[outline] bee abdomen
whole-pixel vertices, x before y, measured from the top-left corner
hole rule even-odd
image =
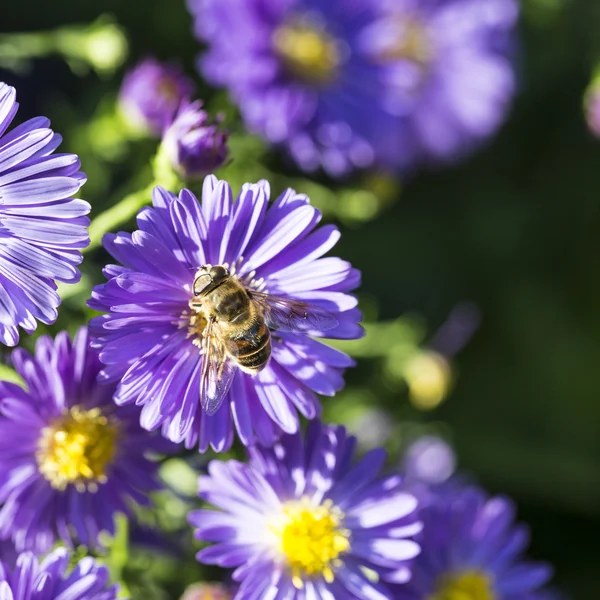
[[[270,333],[268,328],[264,322],[258,322],[253,329],[252,334],[247,337],[236,340],[236,344],[238,349],[238,354],[236,358],[238,364],[241,369],[251,373],[257,373],[265,367],[270,357],[271,353]]]

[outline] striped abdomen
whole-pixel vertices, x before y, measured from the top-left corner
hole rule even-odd
[[[236,334],[231,339],[237,346],[238,354],[235,359],[239,367],[245,371],[254,374],[262,370],[267,364],[271,354],[271,346],[270,331],[262,317],[256,314],[243,325],[245,326],[240,326]]]

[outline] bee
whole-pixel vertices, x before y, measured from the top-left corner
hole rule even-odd
[[[205,265],[198,269],[193,285],[193,296],[189,303],[190,308],[205,319],[206,324],[202,332],[202,345],[203,357],[200,376],[200,402],[207,415],[217,411],[229,390],[237,368],[254,376],[266,367],[271,355],[271,331],[318,332],[336,327],[338,320],[324,308],[301,301],[275,296],[248,288],[223,265]]]

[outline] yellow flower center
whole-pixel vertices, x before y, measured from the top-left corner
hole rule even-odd
[[[79,491],[96,491],[99,483],[106,483],[106,470],[115,456],[118,428],[116,423],[102,413],[99,408],[85,410],[78,406],[74,406],[70,410],[43,429],[36,456],[39,470],[55,489],[64,490],[68,484],[74,484]]]
[[[396,17],[395,22],[397,32],[395,41],[383,50],[379,55],[380,60],[384,61],[405,60],[409,60],[423,66],[427,65],[431,61],[432,55],[432,48],[424,27],[417,19],[409,17]]]
[[[182,314],[181,323],[184,323],[187,328],[187,338],[192,339],[192,343],[199,348],[202,348],[203,333],[207,325],[207,321],[204,315],[192,309],[191,311],[186,311]]]
[[[444,575],[439,579],[435,593],[429,596],[426,600],[496,600],[496,596],[493,592],[491,578],[483,572],[473,570],[471,571],[465,571],[461,573]]]
[[[333,568],[341,564],[339,556],[350,549],[350,532],[340,527],[344,514],[328,500],[318,506],[311,505],[309,498],[304,498],[300,501],[293,501],[284,505],[282,514],[271,525],[271,529],[275,535],[280,549],[291,572],[293,584],[298,589],[303,588],[303,580],[307,577],[321,576],[330,584],[334,579]]]
[[[325,84],[330,82],[335,78],[341,59],[339,48],[335,40],[322,29],[303,23],[295,23],[281,26],[274,32],[273,43],[276,52],[291,75],[307,83],[314,84]]]

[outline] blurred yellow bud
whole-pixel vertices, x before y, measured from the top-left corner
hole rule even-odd
[[[121,27],[109,17],[102,16],[89,26],[68,26],[56,31],[55,42],[57,51],[65,57],[73,67],[77,68],[78,63],[93,69],[101,75],[109,75],[124,63],[128,54],[128,41]]]
[[[417,352],[408,359],[404,366],[404,375],[409,391],[409,397],[414,406],[422,410],[431,410],[438,406],[446,397],[450,389],[452,381],[452,371],[449,363],[443,355],[431,350]]]
[[[127,40],[121,28],[115,23],[105,22],[107,23],[98,23],[93,26],[86,40],[84,51],[88,63],[96,70],[100,72],[112,72],[122,65],[127,56],[128,50],[128,45]]]

